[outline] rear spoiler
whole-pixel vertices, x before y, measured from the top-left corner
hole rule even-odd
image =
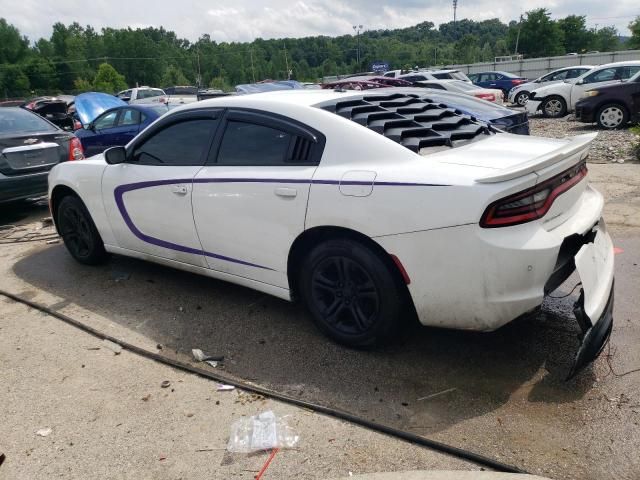
[[[592,141],[597,137],[597,133],[590,133],[576,136],[571,139],[564,145],[542,156],[533,159],[518,165],[499,170],[495,173],[476,179],[477,183],[495,183],[509,180],[523,176],[545,168],[580,152],[583,152],[581,159],[587,158],[588,148]]]

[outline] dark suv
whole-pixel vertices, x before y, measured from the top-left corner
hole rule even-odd
[[[629,122],[640,122],[640,72],[624,82],[601,87],[585,92],[584,97],[577,102],[575,114],[579,121],[587,123],[596,123],[603,129],[614,129],[623,127]]]

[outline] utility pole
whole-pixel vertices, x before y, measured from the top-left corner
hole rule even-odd
[[[201,86],[201,71],[199,55],[199,50],[196,50],[197,62],[197,70],[198,72],[196,82],[198,88],[202,87]]]
[[[457,21],[457,12],[458,0],[453,0],[453,18],[454,26]]]
[[[357,40],[357,64],[358,70],[361,70],[360,59],[360,46],[359,35],[363,28],[363,25],[354,25],[353,27],[355,34],[356,32]]]
[[[284,48],[284,53],[286,66],[286,70],[287,80],[290,80],[291,76],[291,72],[292,73],[289,67],[287,52],[286,48],[286,44],[283,40]]]
[[[517,37],[516,41],[515,50],[514,54],[518,54],[519,41],[521,29],[522,21],[523,21],[523,17],[524,16],[520,15],[520,21],[518,27]]]
[[[252,49],[250,49],[250,56],[252,73],[253,83],[256,83],[255,70],[254,66],[253,53]]]

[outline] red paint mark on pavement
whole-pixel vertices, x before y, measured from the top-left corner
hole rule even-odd
[[[614,247],[614,255],[617,255],[623,253],[624,251],[623,249],[618,247]]]
[[[261,470],[259,472],[255,477],[255,480],[260,480],[266,471],[270,464],[273,459],[279,450],[279,448],[276,448],[272,450],[270,455],[267,459]]]

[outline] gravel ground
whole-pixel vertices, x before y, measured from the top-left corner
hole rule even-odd
[[[608,131],[600,129],[594,124],[587,124],[576,121],[574,116],[570,115],[561,119],[553,119],[530,116],[531,135],[559,138],[594,132],[598,132],[598,136],[593,144],[589,158],[589,163],[611,163],[640,162],[632,153],[632,147],[639,139],[627,129]]]

